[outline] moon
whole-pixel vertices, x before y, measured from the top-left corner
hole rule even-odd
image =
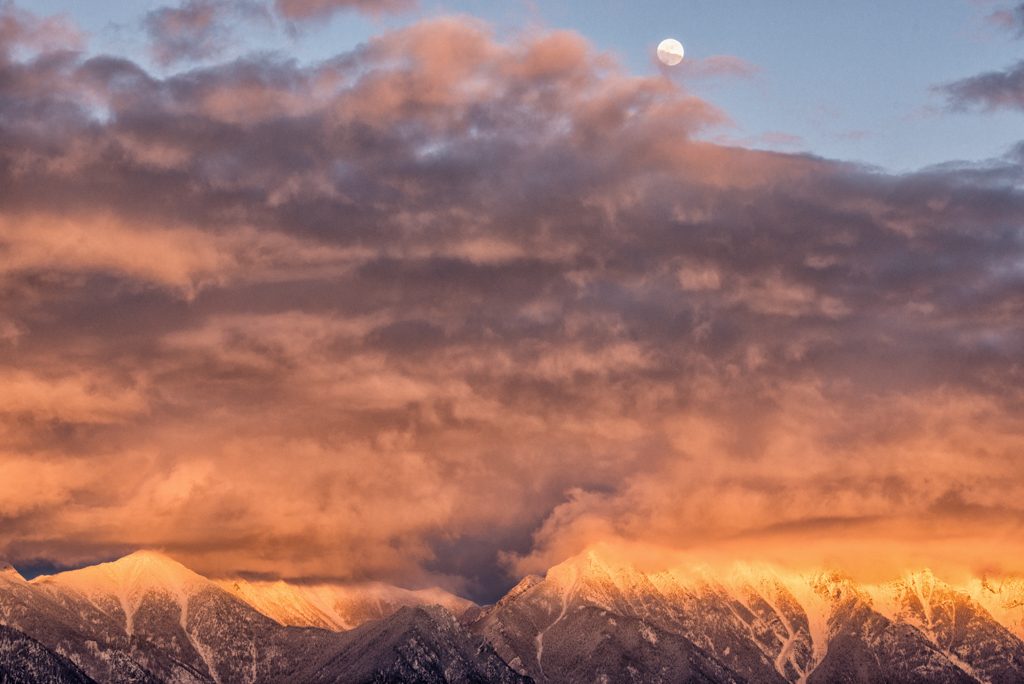
[[[669,38],[662,41],[657,48],[657,56],[660,62],[668,66],[674,66],[680,63],[684,57],[684,46],[676,39]]]

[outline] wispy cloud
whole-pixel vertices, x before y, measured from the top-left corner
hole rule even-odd
[[[1011,32],[1018,38],[1024,37],[1024,2],[1012,7],[999,9],[991,13],[988,17],[989,22],[1001,28]]]
[[[277,10],[284,18],[292,20],[305,21],[324,18],[340,11],[353,10],[370,14],[382,14],[405,11],[415,7],[417,0],[274,0],[274,4]]]

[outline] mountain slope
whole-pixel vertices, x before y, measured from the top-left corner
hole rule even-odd
[[[420,684],[526,684],[531,681],[512,670],[489,645],[471,635],[450,612],[439,606],[403,608],[386,619],[371,622],[344,634],[336,649],[293,680],[314,683],[344,682],[354,684],[377,682],[416,682]]]
[[[972,580],[965,588],[965,592],[987,610],[989,614],[1018,638],[1024,640],[1024,578],[1005,577],[999,578],[984,577]]]
[[[69,660],[45,647],[40,643],[15,629],[0,625],[0,684],[35,684],[41,682],[59,682],[63,684],[94,684],[94,680],[90,678]]]
[[[217,585],[245,602],[258,611],[283,625],[321,628],[339,631],[351,629],[369,621],[388,617],[403,607],[412,606],[442,605],[458,616],[476,604],[440,589],[410,590],[375,582],[345,585],[339,584],[292,584],[281,581],[271,582],[257,582],[237,579],[218,581]]]
[[[160,553],[138,552],[113,562],[26,581],[12,567],[0,563],[0,682],[66,681],[131,683],[382,682],[590,682],[797,683],[870,682],[964,684],[983,682],[998,684],[1024,681],[1024,645],[1019,636],[1024,616],[1024,583],[1017,579],[973,580],[960,587],[947,584],[925,570],[879,585],[860,584],[835,572],[792,573],[769,565],[735,564],[727,567],[687,566],[647,574],[599,549],[581,554],[549,569],[544,577],[527,576],[495,605],[482,608],[439,590],[414,592],[380,584],[339,586],[210,581]],[[342,632],[285,624],[353,627]]]
[[[494,645],[495,650],[519,671],[539,681],[641,681],[732,682],[745,680],[737,670],[694,642],[680,627],[681,611],[667,602],[648,577],[628,567],[607,565],[597,554],[589,553],[550,569],[545,578],[527,577],[504,598],[473,621],[471,628]],[[774,674],[768,659],[761,657],[749,671],[765,674],[764,682],[784,681]],[[748,654],[751,649],[744,642],[742,652]]]
[[[31,583],[34,587],[77,614],[99,613],[113,620],[130,640],[133,657],[162,681],[252,682],[273,679],[277,670],[289,667],[291,658],[302,659],[304,652],[331,637],[326,633],[287,629],[169,557],[152,551],[140,551],[113,562],[39,578]],[[174,668],[151,658],[137,644],[148,644],[174,663]]]
[[[41,643],[48,649],[68,658],[95,680],[105,682],[141,684],[161,681],[141,663],[150,663],[166,674],[165,680],[183,682],[202,681],[199,674],[170,658],[148,643],[132,641],[125,633],[118,620],[89,605],[77,605],[44,591],[26,581],[8,566],[0,575],[0,624],[14,628]]]
[[[825,640],[823,657],[807,670],[806,680],[812,684],[826,684],[834,682],[890,682],[950,684],[966,684],[978,681],[933,644],[913,626],[891,620],[876,611],[869,596],[851,581],[834,574],[822,574],[811,578],[810,583],[814,590],[830,599],[828,629],[822,636]]]
[[[732,676],[758,682],[892,681],[897,682],[1024,682],[1020,666],[1024,644],[965,593],[933,582],[923,603],[920,585],[902,581],[881,588],[863,587],[835,573],[791,573],[769,566],[735,564],[728,568],[686,567],[648,574],[591,550],[550,569],[544,578],[527,577],[496,605],[483,611],[471,624],[473,631],[488,639],[512,666],[542,682],[607,676],[614,681],[658,681],[667,666],[688,657],[696,672],[710,672],[722,682]],[[615,634],[628,627],[647,639],[647,644]],[[588,639],[600,635],[602,656],[592,654]],[[675,680],[692,676],[674,671]]]
[[[908,574],[901,579],[871,589],[877,609],[899,623],[914,627],[942,652],[964,670],[982,680],[992,682],[1024,682],[1024,645],[1019,638],[995,620],[990,613],[965,591],[958,590],[937,578],[929,571]]]
[[[527,681],[509,668],[486,644],[466,631],[444,607],[400,608],[398,602],[425,602],[436,596],[461,611],[471,603],[441,592],[412,592],[382,585],[369,586],[363,595],[356,586],[334,591],[314,587],[332,599],[330,618],[339,619],[342,607],[348,620],[361,620],[370,615],[387,616],[342,634],[321,629],[286,627],[212,582],[162,554],[143,550],[112,562],[26,581],[10,567],[0,571],[0,624],[18,626],[39,649],[33,659],[11,659],[10,681],[41,681],[32,673],[46,665],[46,653],[64,654],[71,668],[79,667],[94,680],[106,682],[154,682],[234,684],[238,682],[348,681],[493,682],[516,684]],[[306,603],[284,603],[288,606],[310,606],[309,592],[297,591]]]

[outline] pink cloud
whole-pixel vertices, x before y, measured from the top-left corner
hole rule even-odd
[[[1024,217],[1012,162],[896,176],[838,162],[706,141],[728,115],[666,78],[632,76],[575,33],[538,31],[504,43],[479,21],[445,18],[411,24],[319,65],[256,56],[160,77],[125,59],[69,54],[43,60],[9,55],[0,60],[0,186],[5,189],[0,221],[0,375],[9,391],[0,423],[4,459],[25,483],[27,462],[37,463],[48,492],[0,490],[6,556],[76,562],[137,546],[166,548],[200,571],[335,579],[455,577],[482,596],[494,594],[506,568],[538,569],[603,538],[664,546],[830,547],[854,532],[889,549],[936,518],[975,540],[971,554],[990,550],[1022,516],[1014,456],[1021,447],[1019,227]]]
[[[370,14],[380,14],[404,11],[415,6],[417,0],[274,0],[277,11],[285,18],[293,20],[306,21],[327,17],[336,12],[346,10],[354,10]]]

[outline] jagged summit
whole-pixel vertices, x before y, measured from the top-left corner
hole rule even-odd
[[[146,671],[162,682],[307,681],[448,681],[509,682],[612,681],[802,684],[846,681],[852,663],[858,668],[858,680],[958,684],[1024,681],[1024,579],[987,577],[952,584],[930,569],[906,572],[888,582],[870,585],[831,569],[794,570],[755,561],[712,564],[682,557],[661,566],[632,564],[629,554],[599,545],[550,568],[544,576],[528,575],[494,605],[465,611],[472,603],[439,589],[409,590],[381,583],[297,584],[284,581],[208,580],[162,552],[140,551],[108,563],[24,581],[10,565],[0,564],[0,617],[99,681],[146,681]],[[51,667],[44,651],[29,651],[30,666]]]
[[[23,577],[12,564],[4,560],[0,560],[0,578],[5,579],[19,581],[24,581]]]
[[[863,664],[865,681],[971,682],[1024,681],[1024,644],[1011,633],[1024,622],[1024,582],[977,583],[977,587],[953,587],[928,569],[910,572],[882,585],[862,584],[835,568],[790,569],[761,562],[708,563],[677,558],[674,563],[648,572],[632,566],[626,556],[599,547],[589,549],[551,568],[542,580],[526,579],[472,622],[476,631],[494,644],[499,653],[518,670],[540,681],[593,680],[635,677],[630,667],[652,667],[643,677],[658,681],[687,654],[695,671],[710,672],[715,663],[723,668],[711,681],[746,681],[810,683],[840,681],[854,661]],[[603,647],[582,660],[579,652],[566,648],[565,641],[579,635],[599,640]],[[699,653],[712,655],[713,661],[700,660]]]
[[[648,581],[648,577],[631,564],[617,557],[600,547],[589,549],[550,568],[545,575],[545,581],[559,586],[566,592],[581,591],[588,587],[601,586],[612,587],[626,591],[644,588]]]

